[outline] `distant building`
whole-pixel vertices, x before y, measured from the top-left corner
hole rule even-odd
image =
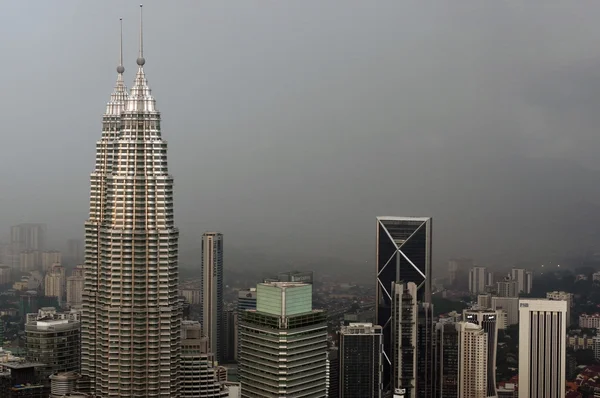
[[[82,304],[84,283],[84,271],[83,267],[79,266],[74,268],[72,274],[67,279],[66,285],[67,303],[68,306],[78,306]]]
[[[38,260],[39,252],[32,250],[25,250],[18,253],[19,263],[19,268],[21,272],[28,272],[33,270],[38,267]]]
[[[12,281],[12,270],[10,266],[2,265],[0,265],[0,285],[7,285],[11,283]]]
[[[593,314],[583,314],[579,316],[579,327],[583,328],[596,329],[600,329],[600,313],[597,313]]]
[[[344,326],[340,331],[339,358],[340,377],[339,398],[345,398],[364,397],[379,398],[383,397],[382,370],[383,338],[381,326],[368,323],[352,323],[348,326]]]
[[[62,264],[62,255],[60,251],[54,250],[49,251],[45,251],[41,253],[41,262],[43,271],[47,271],[53,266],[57,264],[60,265]]]
[[[486,294],[479,294],[477,297],[477,304],[478,308],[487,309],[487,308],[491,308],[492,303],[491,302],[492,295],[488,293],[484,293]]]
[[[199,305],[201,302],[201,293],[200,289],[194,288],[184,287],[180,287],[179,294],[185,298],[188,303],[192,305]]]
[[[69,239],[67,242],[67,255],[69,259],[72,264],[82,264],[84,260],[83,257],[83,250],[84,246],[82,240],[78,239]]]
[[[486,267],[472,267],[469,273],[469,291],[473,294],[485,293],[488,280],[488,273]]]
[[[63,266],[57,265],[53,265],[49,270],[45,278],[45,296],[52,297],[57,297],[59,302],[62,303],[65,295],[65,291],[66,281],[65,270]]]
[[[592,278],[594,282],[600,282],[600,271],[598,272],[596,272],[592,274]]]
[[[590,336],[583,334],[584,335],[576,334],[570,334],[567,338],[567,347],[574,350],[587,349],[593,350],[595,342],[594,340],[595,336]]]
[[[242,386],[242,397],[247,398],[259,397],[264,398],[277,398],[290,395],[324,397],[326,393],[327,339],[327,315],[322,311],[312,309],[312,285],[302,283],[274,282],[257,285],[257,309],[242,311],[240,315],[239,342],[240,346],[239,359],[239,373]],[[280,367],[280,357],[287,358],[285,368]],[[274,371],[265,372],[266,368]]]
[[[222,339],[224,332],[222,320],[223,316],[223,234],[216,232],[205,232],[202,237],[201,290],[201,322],[204,335],[209,338],[210,350],[220,363],[223,359],[223,344]]]
[[[492,309],[500,310],[504,310],[506,314],[506,322],[507,326],[514,325],[519,323],[519,298],[515,297],[492,297]]]
[[[13,261],[11,265],[14,269],[19,265],[20,253],[25,251],[40,252],[45,250],[46,230],[46,224],[40,224],[26,223],[17,225],[11,227],[11,236],[10,240],[11,254]],[[35,264],[36,267],[39,264]]]
[[[593,347],[594,353],[594,357],[596,360],[600,360],[600,336],[596,336],[593,340],[594,340],[594,349]]]
[[[567,301],[561,301],[537,299],[520,299],[519,305],[519,398],[564,398],[566,386],[566,345],[560,343],[566,340],[566,325]]]
[[[567,311],[566,316],[567,328],[570,326],[571,322],[570,323],[571,309],[573,306],[573,294],[568,292],[560,291],[555,291],[546,293],[546,298],[550,300],[563,300],[567,302]]]
[[[313,284],[314,276],[313,271],[290,271],[288,272],[283,272],[279,273],[277,277],[280,282],[297,282]]]
[[[497,283],[497,296],[502,297],[519,297],[519,285],[518,281],[514,279],[509,275],[501,281]]]
[[[507,314],[505,310],[501,309],[497,309],[496,312],[498,315],[498,329],[501,330],[505,330],[508,326]]]
[[[513,268],[511,271],[512,280],[516,280],[518,285],[518,292],[521,293],[530,294],[532,289],[532,284],[533,276],[532,272],[519,268]]]
[[[238,311],[241,311],[249,309],[256,309],[257,297],[256,288],[251,288],[247,289],[243,289],[239,290],[238,295],[238,300],[237,307]]]
[[[449,260],[448,267],[449,283],[450,287],[460,290],[464,288],[466,290],[468,287],[467,279],[468,279],[469,270],[475,265],[473,259],[463,258]]]

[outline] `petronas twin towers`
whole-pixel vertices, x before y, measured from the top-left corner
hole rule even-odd
[[[82,326],[82,374],[90,378],[92,392],[101,397],[179,397],[181,307],[178,300],[178,231],[174,224],[173,201],[173,178],[167,171],[167,143],[161,138],[161,118],[145,76],[144,67],[142,25],[140,17],[140,43],[137,72],[133,86],[129,94],[123,80],[122,45],[116,85],[107,105],[102,124],[102,135],[96,146],[95,168],[91,175],[90,212],[86,225],[85,285]]]

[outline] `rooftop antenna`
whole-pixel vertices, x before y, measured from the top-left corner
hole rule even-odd
[[[143,56],[143,14],[142,12],[143,8],[143,4],[140,4],[140,22],[139,43],[139,56],[137,60],[137,64],[141,67],[145,64],[145,60]]]

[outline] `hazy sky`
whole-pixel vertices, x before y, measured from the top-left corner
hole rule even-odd
[[[430,215],[434,217],[436,262],[442,263],[451,255],[508,256],[514,246],[535,254],[563,244],[566,234],[574,246],[586,239],[595,240],[598,195],[600,160],[600,3],[596,1],[351,1],[144,1],[146,73],[163,118],[163,135],[169,142],[170,172],[175,176],[176,216],[183,248],[191,248],[205,229],[225,232],[228,245],[364,261],[373,261],[376,215]],[[101,133],[101,116],[114,85],[118,55],[118,17],[124,17],[126,82],[131,86],[137,54],[138,1],[47,1],[5,2],[0,18],[2,140],[0,170],[3,186],[0,195],[0,225],[22,222],[47,222],[55,240],[81,235],[87,214],[90,173],[93,169],[95,144]],[[586,230],[586,238],[572,237],[576,229]]]

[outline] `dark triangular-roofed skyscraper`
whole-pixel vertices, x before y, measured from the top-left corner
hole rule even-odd
[[[392,285],[397,282],[407,284],[412,281],[416,286],[417,315],[413,317],[415,324],[413,329],[416,341],[414,362],[417,367],[416,393],[415,397],[429,397],[433,390],[432,345],[433,331],[431,297],[432,221],[431,217],[377,217],[377,259],[376,316],[378,324],[383,327],[384,341],[384,384],[389,389],[394,387],[392,380],[397,379],[391,376],[394,344],[392,340],[393,308],[392,302],[393,298]]]

